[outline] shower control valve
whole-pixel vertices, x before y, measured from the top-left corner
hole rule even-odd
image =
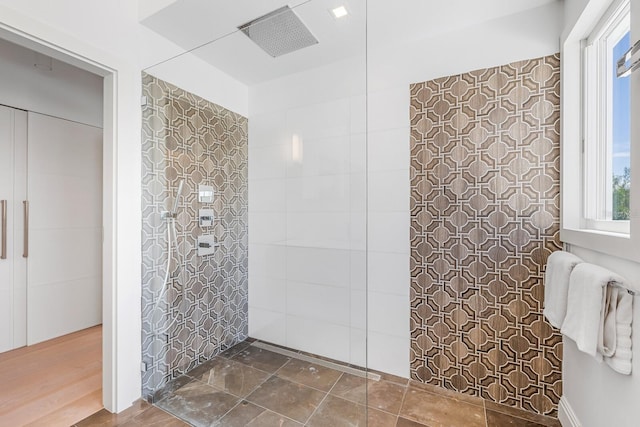
[[[199,212],[199,223],[200,227],[208,227],[213,226],[214,217],[214,213],[213,209],[200,209]]]

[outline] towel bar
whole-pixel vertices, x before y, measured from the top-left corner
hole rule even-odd
[[[631,295],[635,297],[638,293],[625,287],[620,284],[616,282],[610,282],[610,285],[613,286],[617,287],[626,291]]]

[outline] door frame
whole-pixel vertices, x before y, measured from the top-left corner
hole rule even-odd
[[[103,274],[103,375],[102,386],[104,407],[111,412],[119,412],[131,406],[141,395],[141,306],[141,185],[130,185],[136,182],[141,183],[141,152],[140,148],[141,120],[140,98],[141,92],[140,68],[41,22],[0,5],[0,38],[73,65],[103,77]]]

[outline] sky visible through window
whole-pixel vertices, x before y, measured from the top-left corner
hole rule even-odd
[[[630,35],[628,31],[617,44],[613,48],[614,67],[613,80],[613,172],[614,176],[622,176],[624,173],[624,169],[630,167],[630,81],[629,77],[617,78],[615,71],[617,59],[621,57],[628,49],[630,45]]]
[[[612,118],[612,131],[613,135],[612,148],[613,175],[612,180],[612,220],[630,220],[630,81],[629,77],[618,78],[613,71],[612,104],[613,111]],[[628,31],[613,48],[613,65],[615,70],[617,60],[628,50],[630,43],[630,35]]]

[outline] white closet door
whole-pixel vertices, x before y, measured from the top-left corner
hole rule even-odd
[[[26,345],[26,259],[22,256],[23,240],[22,201],[26,199],[26,182],[27,112],[0,106],[0,256],[2,256],[2,246],[5,246],[4,256],[0,258],[0,353]],[[2,225],[3,215],[6,222],[6,231]]]
[[[33,344],[102,323],[102,129],[34,113],[28,113],[28,182],[29,210],[28,299],[28,345]]]

